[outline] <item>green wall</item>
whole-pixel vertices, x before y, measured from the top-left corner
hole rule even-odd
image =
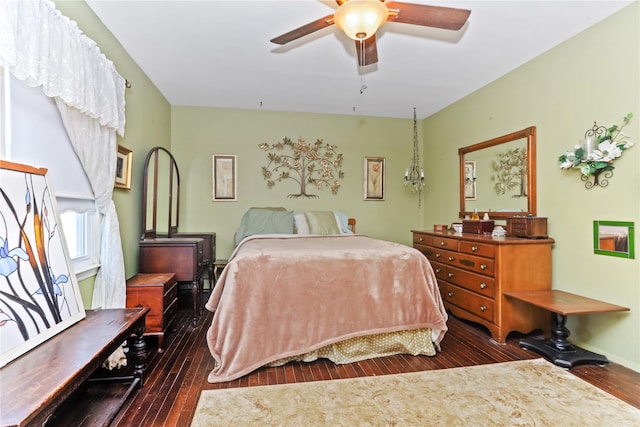
[[[571,340],[635,370],[640,369],[640,238],[636,238],[636,259],[631,260],[593,254],[593,220],[634,221],[637,235],[640,223],[640,65],[639,3],[635,2],[618,13],[424,121],[427,180],[440,184],[426,192],[425,224],[449,223],[456,218],[458,210],[457,149],[533,125],[537,127],[537,177],[538,215],[548,217],[549,234],[556,242],[553,251],[553,287],[630,308],[631,312],[587,315],[568,317]],[[615,161],[615,171],[608,187],[586,190],[577,171],[559,169],[558,157],[578,143],[595,120],[601,125],[609,126],[619,123],[629,111],[636,114],[625,131],[636,144]]]
[[[332,209],[341,211],[357,219],[357,232],[407,244],[411,243],[411,229],[422,227],[422,216],[418,208],[418,198],[403,186],[403,175],[412,155],[413,119],[388,119],[354,116],[272,112],[172,106],[172,151],[180,168],[181,178],[180,229],[184,231],[216,231],[218,258],[227,258],[233,249],[233,237],[244,211],[253,206],[282,206],[292,210],[315,210]],[[311,143],[320,137],[325,143],[338,146],[337,152],[344,155],[343,171],[346,175],[336,196],[327,190],[313,191],[319,198],[293,199],[286,196],[299,190],[299,185],[290,180],[278,183],[269,190],[260,169],[268,163],[265,151],[257,147],[262,142],[270,144],[281,141],[284,136],[296,140],[300,137]],[[212,201],[212,154],[237,154],[238,174],[238,198],[236,202]],[[386,196],[384,201],[363,201],[363,165],[365,156],[386,158]],[[412,107],[407,107],[407,116],[412,116]]]

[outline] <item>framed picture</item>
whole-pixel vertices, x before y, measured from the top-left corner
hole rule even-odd
[[[382,201],[385,197],[385,157],[364,157],[364,200],[375,201]]]
[[[465,190],[464,194],[465,196],[465,200],[476,200],[476,161],[465,161],[464,163],[465,169],[464,173],[465,187],[464,185]]]
[[[634,222],[610,221],[596,221],[593,222],[593,230],[594,252],[596,254],[612,256],[633,259],[635,258],[634,235]]]
[[[227,155],[213,154],[213,201],[237,201],[237,166],[236,155]]]
[[[118,144],[117,151],[115,183],[115,188],[127,189],[128,191],[131,187],[131,180],[132,158],[132,150],[129,149]]]
[[[72,268],[53,191],[45,175],[47,169],[39,169],[29,166],[0,160],[0,178],[2,194],[0,198],[0,250],[1,254],[0,265],[0,368],[85,317],[85,312],[75,273]]]

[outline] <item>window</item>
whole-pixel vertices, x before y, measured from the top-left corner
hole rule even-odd
[[[96,209],[94,195],[87,177],[66,133],[57,107],[54,100],[46,96],[39,87],[33,88],[29,87],[23,82],[11,76],[0,67],[0,95],[2,99],[0,106],[0,153],[2,158],[15,162],[48,168],[47,176],[55,193],[64,233],[76,275],[81,280],[95,274],[99,265],[99,215]]]

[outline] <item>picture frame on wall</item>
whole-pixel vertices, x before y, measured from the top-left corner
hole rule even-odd
[[[118,144],[117,148],[116,171],[114,187],[117,188],[131,190],[131,180],[132,158],[133,155],[131,150],[123,146]]]
[[[465,169],[464,174],[464,183],[465,193],[464,191],[465,200],[476,200],[476,161],[465,161],[464,164]]]
[[[369,201],[381,201],[385,200],[385,157],[364,157],[364,200]]]
[[[593,231],[594,253],[596,254],[631,259],[635,259],[635,229],[634,222],[628,221],[613,221],[595,220],[593,223]]]
[[[213,154],[213,171],[212,175],[213,181],[213,201],[237,201],[237,155],[217,154]]]
[[[46,169],[0,160],[0,181],[2,185],[2,196],[0,200],[0,221],[3,225],[0,229],[0,246],[4,249],[0,267],[0,355],[0,368],[86,317],[77,279],[73,269],[61,223],[53,190],[46,176]]]

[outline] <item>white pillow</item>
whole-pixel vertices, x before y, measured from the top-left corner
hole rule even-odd
[[[297,233],[297,234],[306,235],[310,234],[309,226],[305,216],[304,212],[294,212],[294,226],[296,227]]]

